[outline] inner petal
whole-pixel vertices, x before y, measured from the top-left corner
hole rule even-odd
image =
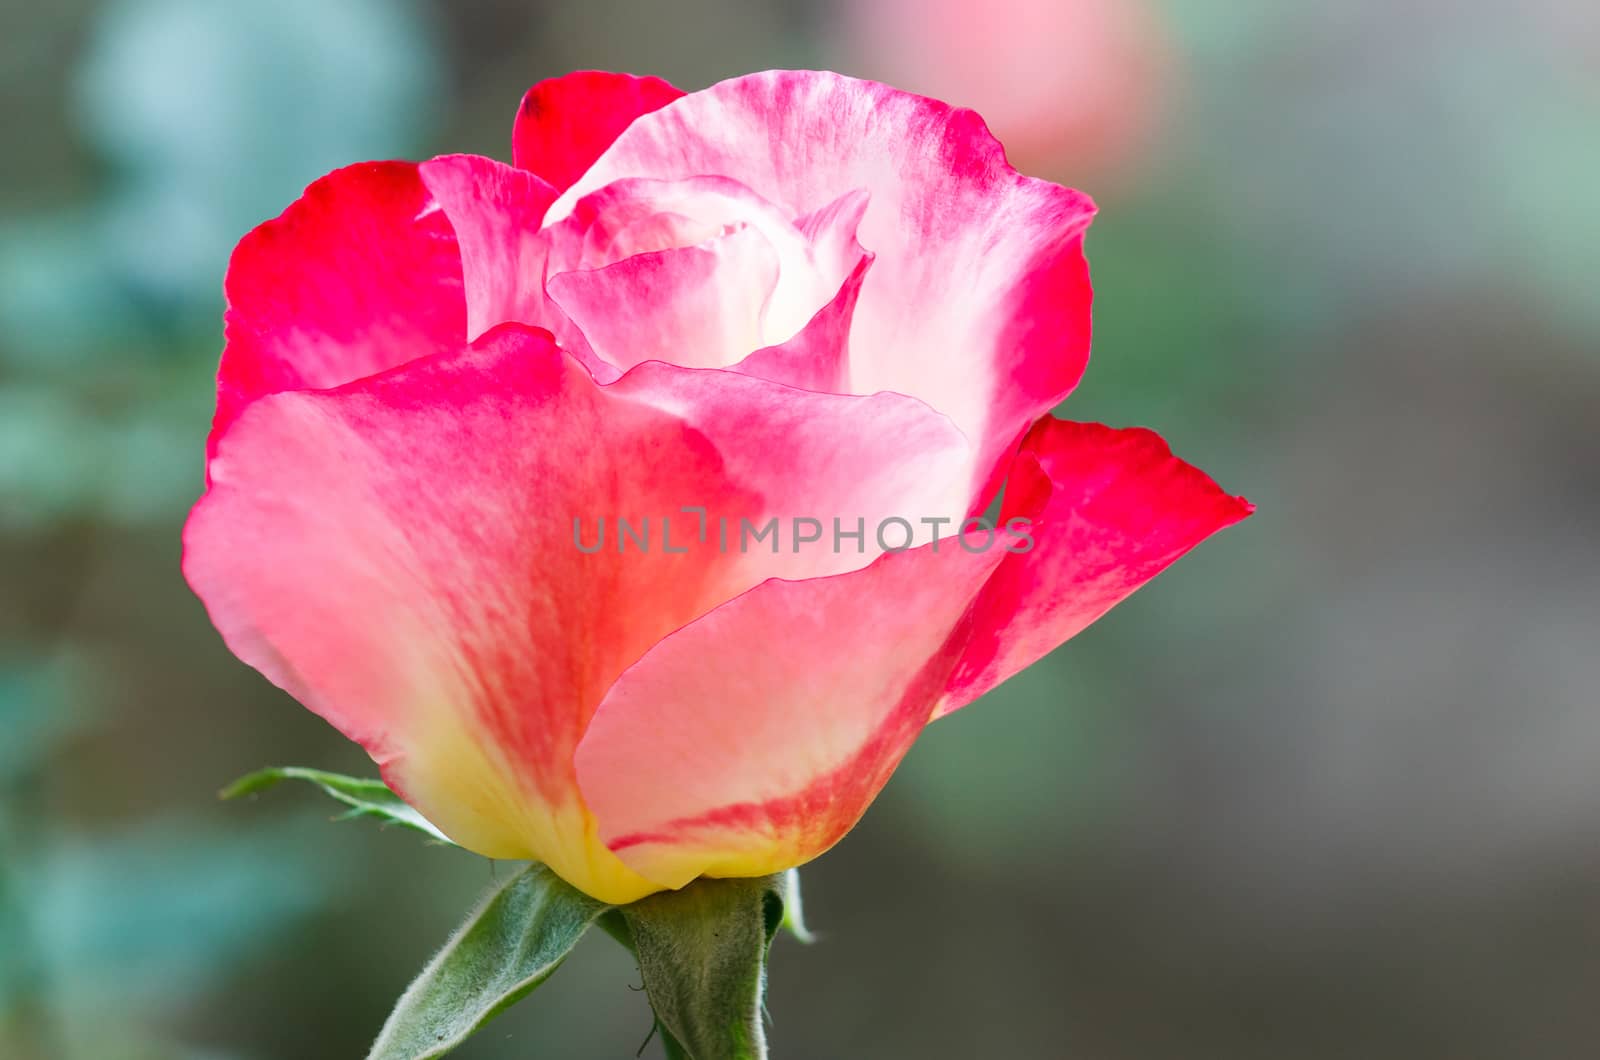
[[[550,251],[545,287],[554,316],[570,322],[570,336],[556,326],[563,343],[594,350],[600,379],[610,367],[623,371],[647,359],[698,367],[728,367],[755,353],[796,342],[809,349],[816,341],[801,341],[808,331],[830,334],[830,370],[809,375],[842,379],[854,292],[846,293],[867,255],[855,235],[869,196],[859,188],[807,215],[794,219],[740,183],[722,177],[704,176],[672,181],[638,178],[614,182],[585,197],[542,234]]]
[[[688,367],[718,368],[733,364],[762,345],[763,314],[779,283],[781,258],[760,230],[743,226],[732,233],[695,245],[636,254],[605,266],[560,273],[547,281],[550,296],[583,334],[595,354],[624,371],[644,361],[655,360]]]
[[[585,250],[585,267],[596,268],[636,255],[696,245],[731,233],[741,226],[713,220],[698,219],[679,212],[666,211],[648,215],[630,223],[609,235],[609,240],[596,249],[593,244]]]

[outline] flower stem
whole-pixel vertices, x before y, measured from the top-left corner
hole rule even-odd
[[[783,913],[783,877],[776,876],[757,879],[700,879],[677,891],[655,895],[618,910],[638,961],[645,989],[659,1024],[669,1060],[765,1060],[767,1052],[763,1014],[767,952]]]

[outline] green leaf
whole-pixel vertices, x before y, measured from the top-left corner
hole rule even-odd
[[[699,879],[680,890],[651,896],[619,909],[628,925],[646,991],[663,1032],[669,1058],[692,1060],[763,1060],[767,1055],[763,1018],[766,959],[771,940],[784,918],[785,898],[789,885],[785,874],[757,879]]]
[[[261,770],[238,779],[220,792],[220,798],[229,799],[260,792],[287,780],[303,780],[316,785],[330,796],[350,807],[350,811],[341,816],[349,818],[369,816],[422,832],[440,844],[455,845],[430,822],[379,780],[353,777],[300,767],[276,767]]]
[[[570,952],[584,932],[610,907],[572,888],[544,866],[536,863],[492,891],[401,997],[368,1056],[368,1060],[428,1060],[445,1055],[499,1013],[542,983]]]

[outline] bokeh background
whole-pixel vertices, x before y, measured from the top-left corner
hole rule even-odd
[[[353,160],[467,150],[507,158],[511,114],[528,83],[581,66],[659,73],[688,88],[758,68],[820,65],[892,81],[981,109],[1025,170],[1088,189],[1103,205],[1089,244],[1098,292],[1095,358],[1066,415],[1159,428],[1180,452],[1260,504],[1257,517],[1213,541],[1035,669],[930,731],[861,826],[803,875],[819,946],[777,945],[770,1003],[780,1058],[1571,1060],[1600,1054],[1600,16],[1592,0],[1228,0],[838,0],[598,0],[566,5],[475,0],[0,0],[0,1056],[12,1060],[358,1058],[400,990],[490,879],[488,863],[359,822],[338,824],[309,789],[220,805],[217,788],[265,763],[371,772],[361,753],[228,655],[178,574],[178,528],[200,486],[226,256],[234,241],[324,171]],[[629,958],[597,934],[548,985],[461,1052],[468,1059],[631,1057],[650,1026]]]

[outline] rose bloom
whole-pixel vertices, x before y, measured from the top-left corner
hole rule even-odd
[[[1068,639],[1208,535],[1251,511],[1149,433],[1050,418],[1088,361],[1091,295],[1082,242],[1094,208],[1083,194],[1017,174],[976,113],[833,73],[769,71],[686,95],[659,79],[581,72],[533,87],[515,119],[512,167],[474,155],[360,164],[330,174],[239,244],[228,269],[226,331],[204,493],[185,528],[184,572],[233,652],[368,750],[392,787],[459,844],[492,858],[538,860],[587,893],[616,904],[708,876],[757,876],[798,865],[826,850],[855,824],[927,722],[963,706]],[[966,521],[988,509],[1004,484],[996,534]],[[620,519],[652,528],[649,543],[616,532]],[[778,532],[752,542],[740,534],[777,518]]]

